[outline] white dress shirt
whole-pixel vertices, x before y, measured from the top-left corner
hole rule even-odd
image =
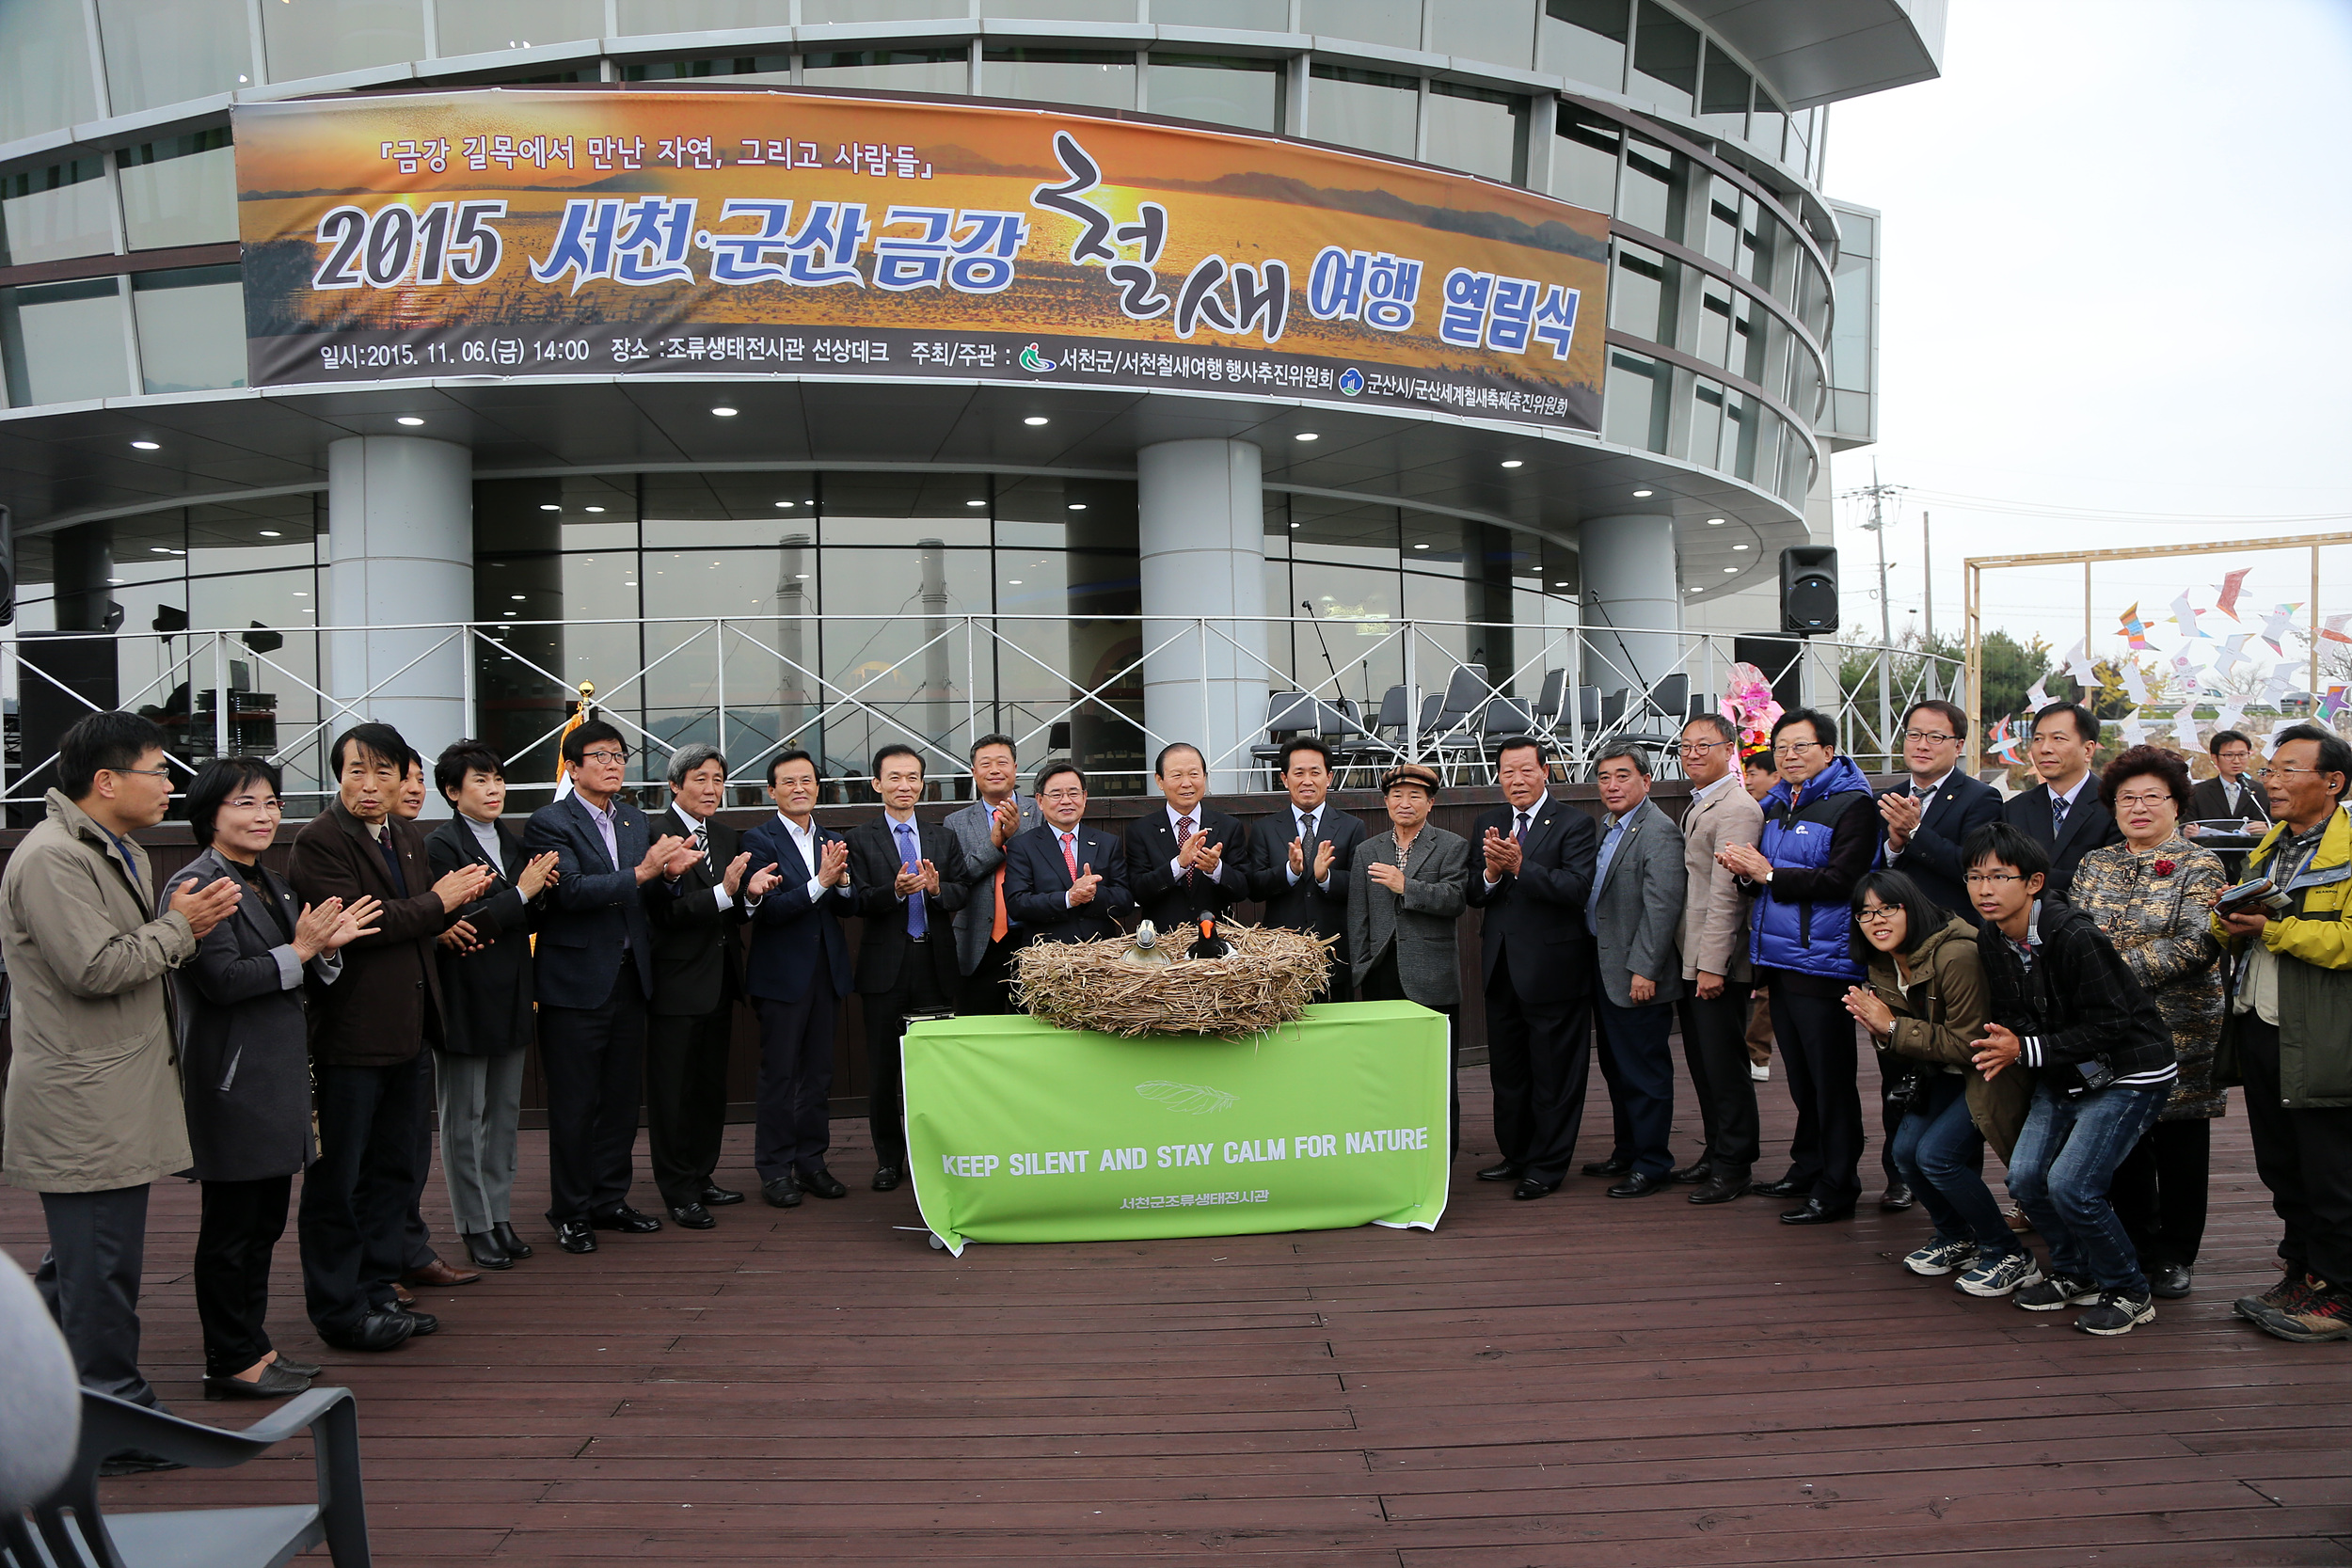
[[[1194,825],[1193,831],[1196,834],[1201,831],[1202,814],[1199,807],[1188,813],[1181,812],[1171,804],[1167,807],[1171,834],[1179,838],[1181,850],[1183,831],[1179,826],[1180,820],[1190,820]],[[1168,864],[1170,875],[1181,881],[1184,874],[1184,869],[1180,863],[1180,857],[1172,857]],[[1210,875],[1210,879],[1221,882],[1223,868],[1221,861]]]
[[[1920,825],[1924,825],[1928,812],[1936,801],[1936,793],[1956,769],[1947,768],[1946,772],[1928,784],[1922,785],[1914,774],[1910,793],[1920,801]],[[1901,847],[1890,847],[1886,856],[1890,862],[1900,858],[1909,846],[1907,841]]]
[[[811,874],[805,885],[808,898],[813,905],[818,901],[826,891],[817,872],[820,864],[816,826],[812,816],[807,829],[803,829],[779,810],[777,819],[790,837],[804,863],[811,868]]]
[[[705,856],[708,855],[706,821],[692,816],[674,800],[671,808],[686,830],[684,836],[691,839],[698,833],[704,833]],[[731,908],[734,901],[723,880],[712,888],[716,902],[716,909],[722,911]]]
[[[1294,803],[1291,808],[1294,817],[1294,839],[1307,846],[1301,856],[1310,866],[1312,862],[1316,829],[1322,816],[1330,810],[1327,800],[1311,812],[1299,810]],[[1286,849],[1283,853],[1284,871],[1289,884],[1295,886],[1302,875],[1301,871],[1290,868]],[[1327,892],[1330,886],[1330,872],[1317,880],[1316,886]]]

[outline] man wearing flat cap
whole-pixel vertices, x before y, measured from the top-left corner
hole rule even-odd
[[[1470,856],[1468,841],[1427,821],[1440,785],[1436,772],[1417,763],[1405,763],[1388,771],[1381,784],[1391,828],[1360,843],[1351,864],[1347,942],[1359,998],[1364,1001],[1409,1000],[1446,1016],[1448,1022],[1450,1087],[1454,1080],[1453,1022],[1459,1004],[1457,921],[1465,907]],[[1451,1088],[1452,1150],[1458,1146],[1459,1088]]]

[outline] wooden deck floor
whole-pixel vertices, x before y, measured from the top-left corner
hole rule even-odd
[[[716,1231],[612,1239],[586,1259],[542,1249],[516,1271],[426,1298],[445,1331],[386,1357],[324,1352],[301,1320],[292,1239],[280,1249],[277,1323],[284,1343],[358,1392],[378,1562],[1100,1564],[1229,1559],[1324,1568],[1821,1562],[2233,1564],[2352,1562],[2352,1346],[2287,1346],[2229,1317],[2229,1300],[2269,1282],[2275,1228],[2236,1115],[2217,1124],[2214,1226],[2195,1295],[2115,1342],[1905,1275],[1894,1262],[1927,1228],[1918,1212],[1807,1231],[1778,1227],[1765,1199],[1694,1211],[1675,1195],[1614,1203],[1584,1178],[1533,1204],[1467,1179],[1486,1158],[1484,1071],[1471,1070],[1454,1206],[1438,1232],[1353,1231],[1124,1244],[973,1247],[960,1262],[926,1246],[910,1196],[870,1194],[863,1124],[835,1123],[847,1201],[723,1211]],[[148,1255],[148,1366],[181,1412],[240,1426],[246,1408],[204,1404],[188,1280],[195,1190],[159,1187]],[[305,1450],[235,1471],[110,1481],[116,1507],[297,1500],[312,1484]],[[0,1193],[0,1243],[26,1264],[39,1256],[40,1215],[27,1194]],[[544,1206],[542,1137],[528,1132],[517,1213]],[[721,1178],[749,1187],[748,1129],[735,1128]],[[1765,1093],[1768,1134],[1785,1140],[1788,1104],[1777,1081]],[[1607,1129],[1597,1085],[1585,1148]],[[427,1217],[447,1225],[437,1181]]]

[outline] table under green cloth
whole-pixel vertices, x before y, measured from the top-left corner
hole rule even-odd
[[[1449,1191],[1447,1021],[1416,1004],[1381,1002],[1311,1006],[1297,1024],[1229,1040],[1185,1036],[1119,1037],[1060,1029],[1026,1016],[961,1018],[912,1024],[902,1046],[911,1178],[926,1225],[959,1256],[965,1242],[1063,1242],[1252,1233],[1376,1225],[1434,1228]]]

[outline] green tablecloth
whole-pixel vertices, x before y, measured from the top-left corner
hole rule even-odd
[[[1449,1059],[1445,1019],[1410,1002],[1313,1006],[1298,1024],[1235,1040],[1162,1035],[1133,1039],[1059,1029],[1025,1016],[961,1018],[912,1025],[902,1047],[911,1178],[926,1225],[958,1255],[966,1242],[1056,1242],[1250,1233],[1379,1225],[1433,1228],[1443,1212],[1448,1188]]]

